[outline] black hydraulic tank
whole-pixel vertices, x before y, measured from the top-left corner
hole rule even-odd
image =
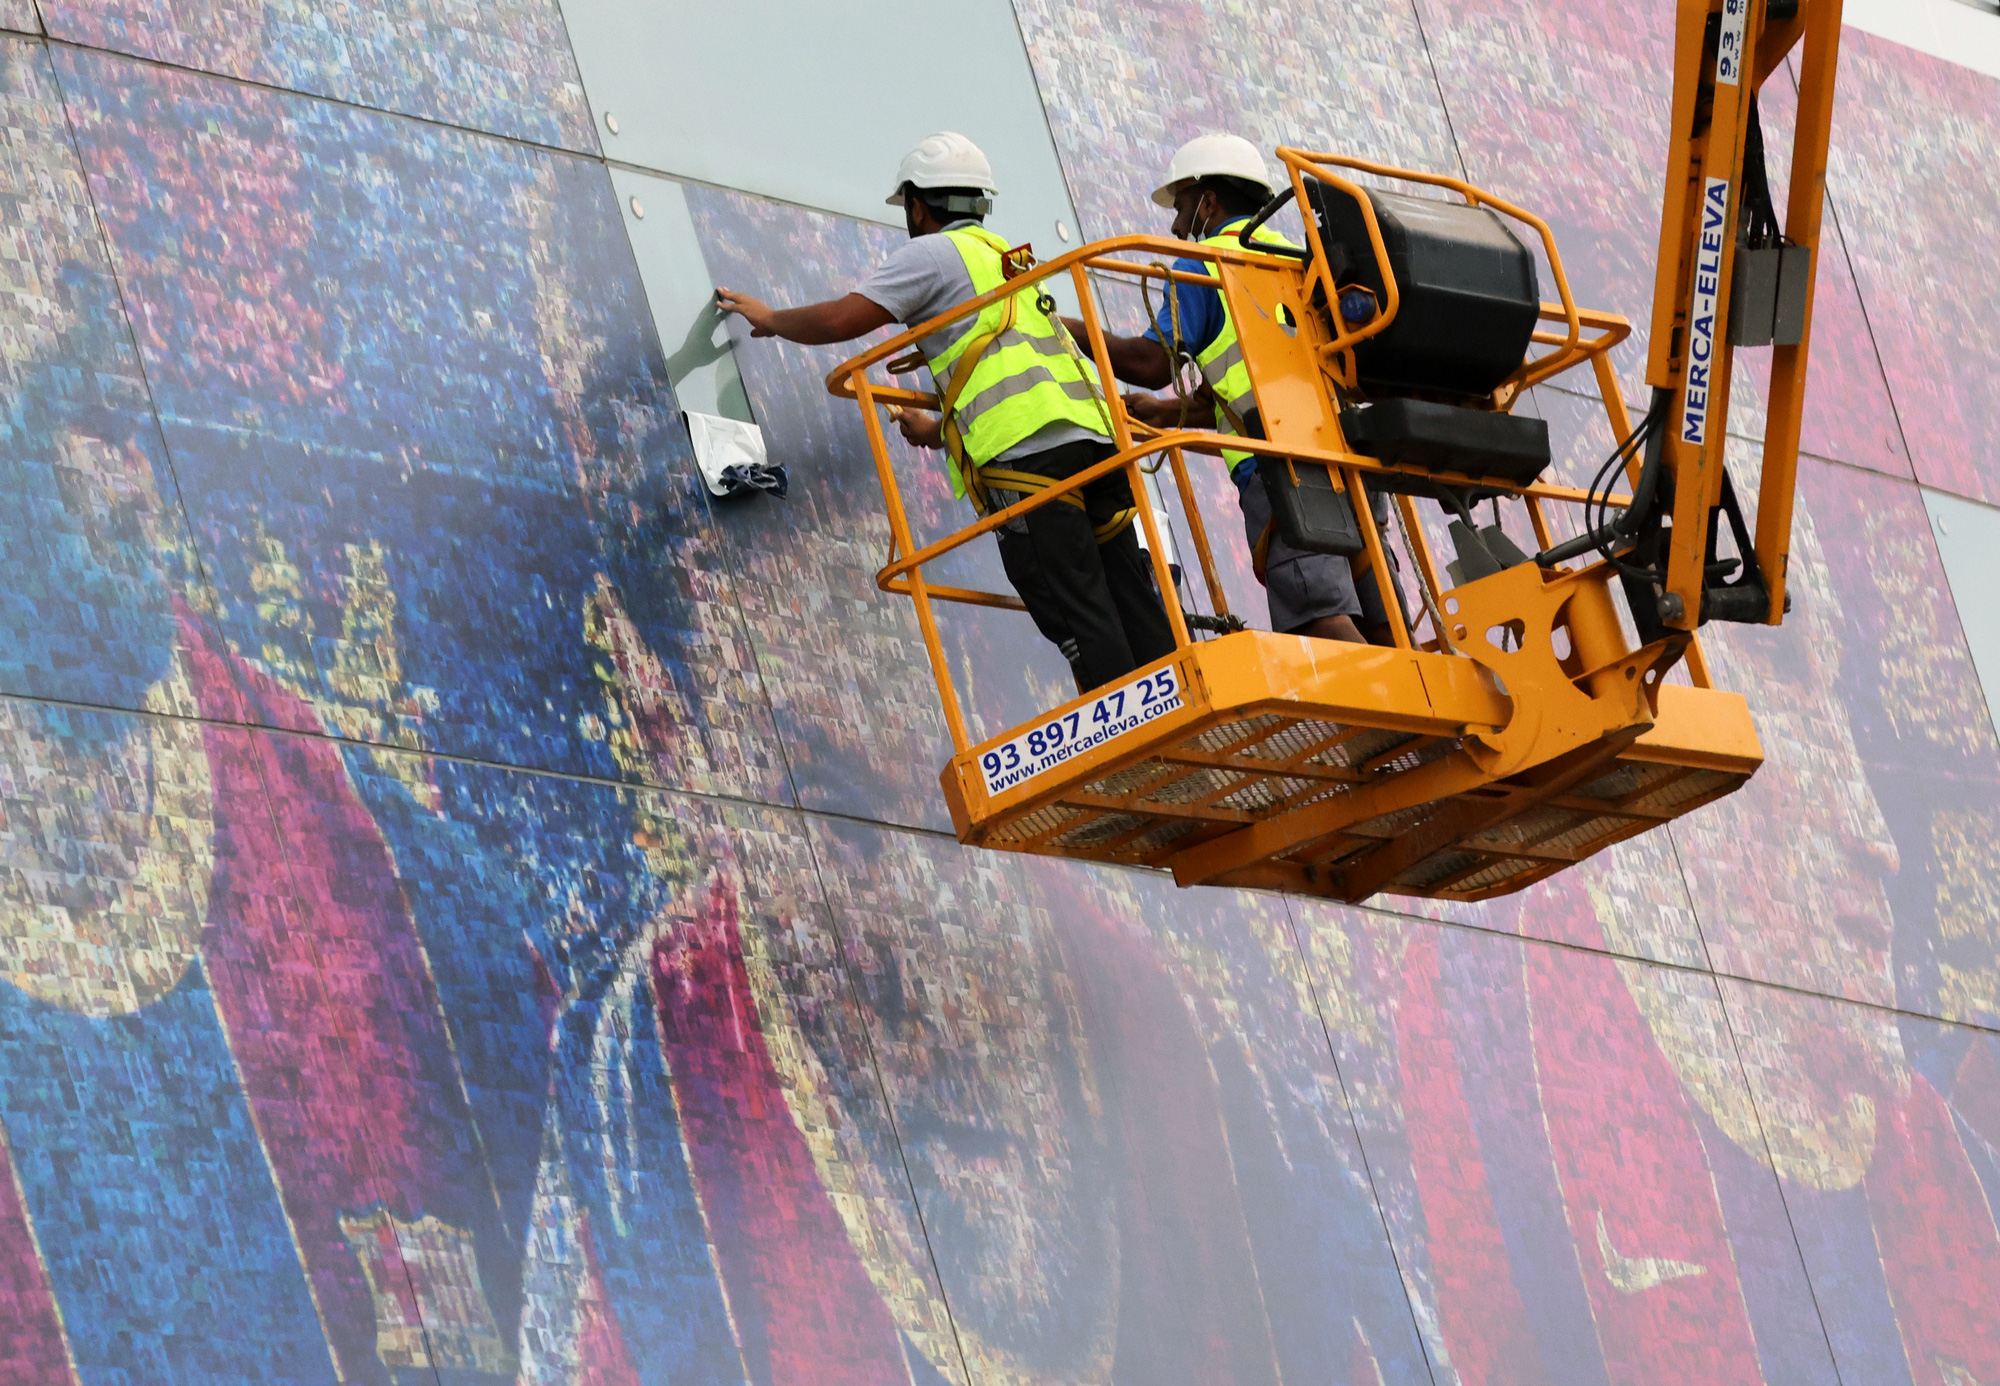
[[[1402,298],[1390,328],[1356,348],[1357,375],[1362,388],[1375,396],[1416,391],[1471,399],[1488,394],[1523,363],[1539,316],[1540,298],[1534,257],[1499,214],[1479,206],[1367,189]],[[1384,306],[1388,299],[1358,202],[1329,184],[1308,181],[1308,198],[1338,286],[1366,286]]]

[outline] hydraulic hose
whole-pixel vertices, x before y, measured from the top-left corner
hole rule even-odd
[[[1288,256],[1309,263],[1313,256],[1309,250],[1274,244],[1252,243],[1251,236],[1273,216],[1293,199],[1296,189],[1288,186],[1273,197],[1247,222],[1238,231],[1237,238],[1244,249],[1259,253]]]
[[[1647,448],[1646,460],[1629,506],[1620,516],[1535,555],[1536,563],[1547,568],[1594,550],[1613,562],[1618,561],[1608,552],[1611,545],[1634,534],[1647,519],[1665,469],[1664,449]],[[1664,421],[1671,393],[1656,388],[1653,403],[1644,420],[1605,462],[1587,492],[1585,514],[1588,518],[1593,500],[1601,490],[1608,496],[1610,483],[1606,478],[1636,449],[1652,441]]]

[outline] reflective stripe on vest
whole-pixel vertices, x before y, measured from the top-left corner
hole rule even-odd
[[[997,300],[959,328],[949,345],[929,359],[930,369],[942,392],[965,351],[981,338],[989,338],[947,419],[947,440],[958,445],[946,448],[955,495],[968,494],[961,463],[981,466],[1047,426],[1066,422],[1109,436],[1108,416],[1094,389],[1094,379],[1066,342],[1059,324],[1036,305],[1042,289],[1031,285],[1013,296],[1012,324],[1006,323],[1008,299]],[[976,295],[988,293],[1004,281],[1002,256],[1009,247],[1002,238],[980,226],[965,226],[942,232],[960,252]]]
[[[1211,342],[1197,354],[1196,361],[1218,404],[1216,415],[1216,430],[1226,433],[1238,432],[1229,416],[1231,410],[1240,420],[1255,408],[1255,396],[1225,291],[1219,281],[1219,265],[1204,261],[1203,270],[1218,281],[1216,291],[1222,314],[1222,327]],[[1250,218],[1239,217],[1199,243],[1205,246],[1242,248],[1235,229]],[[1252,243],[1298,248],[1283,235],[1268,227],[1260,227],[1251,237]],[[1253,456],[1247,452],[1225,450],[1223,456],[1232,470]]]

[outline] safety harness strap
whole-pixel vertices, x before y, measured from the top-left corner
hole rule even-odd
[[[980,514],[985,515],[1002,506],[994,506],[988,494],[989,488],[1018,492],[1024,495],[1037,493],[1056,484],[1053,479],[1037,474],[1006,469],[990,464],[967,472],[968,489]],[[1098,545],[1110,542],[1134,523],[1138,508],[1134,506],[1119,510],[1104,524],[1093,528]],[[1085,501],[1073,491],[1056,498],[1057,503],[1067,504],[1081,511],[1087,511]]]
[[[1013,295],[1004,300],[1003,311],[992,329],[980,335],[967,344],[956,363],[941,402],[944,438],[953,457],[968,477],[976,475],[978,468],[968,462],[964,448],[963,431],[957,416],[957,406],[983,355],[999,337],[1013,327],[1017,301]]]

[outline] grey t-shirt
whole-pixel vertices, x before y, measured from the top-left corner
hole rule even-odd
[[[896,321],[912,327],[975,297],[972,281],[959,250],[945,234],[932,234],[913,238],[899,247],[853,290],[888,311]],[[999,454],[995,460],[1016,460],[1041,451],[1079,441],[1109,441],[1102,429],[1089,429],[1063,420],[1049,425]],[[920,341],[926,356],[934,356],[946,349],[967,326],[964,320]],[[978,224],[968,219],[953,223],[947,231]]]

